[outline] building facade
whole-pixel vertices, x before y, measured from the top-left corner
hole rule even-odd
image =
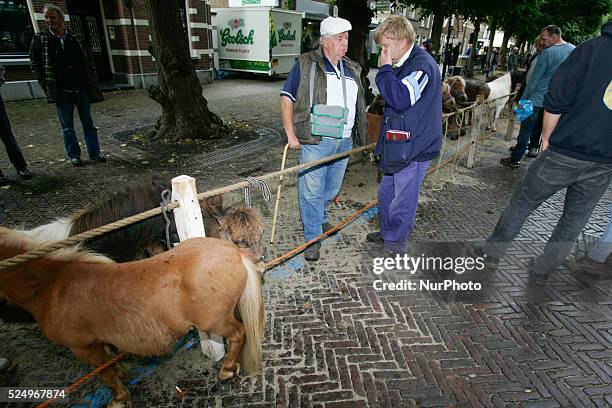
[[[79,35],[92,52],[100,82],[108,86],[122,84],[142,88],[157,82],[157,68],[154,60],[148,51],[151,41],[148,18],[143,0],[57,0],[52,3],[64,11],[66,26]],[[29,48],[33,34],[46,29],[42,8],[49,0],[0,0],[0,63],[6,67],[7,83],[2,88],[2,94],[6,101],[45,97],[30,71]],[[182,16],[184,33],[187,37],[196,72],[201,82],[212,82],[212,42],[210,8],[210,0],[168,0],[177,2]]]

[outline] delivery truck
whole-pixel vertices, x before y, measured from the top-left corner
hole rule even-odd
[[[235,8],[215,8],[211,10],[213,26],[213,37],[216,33],[216,44],[213,44],[216,68],[222,70],[258,73],[271,76],[277,74],[287,74],[299,56],[301,47],[302,19],[302,13],[283,10],[270,7],[237,7]]]

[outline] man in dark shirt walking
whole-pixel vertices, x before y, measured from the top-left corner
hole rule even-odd
[[[542,153],[530,166],[525,177],[514,192],[508,207],[503,212],[494,231],[487,241],[480,255],[485,255],[489,267],[495,267],[510,243],[518,234],[527,217],[542,203],[560,190],[567,189],[563,213],[542,254],[534,260],[530,276],[539,284],[544,283],[552,271],[563,262],[590,217],[593,210],[612,181],[612,139],[609,134],[612,121],[612,78],[610,68],[612,61],[612,21],[602,26],[602,35],[578,46],[558,68],[553,75],[544,98],[544,122],[542,136]]]
[[[74,108],[77,108],[83,129],[84,136],[89,157],[92,161],[103,163],[107,159],[101,156],[97,133],[91,114],[91,102],[103,99],[96,84],[95,68],[90,53],[70,30],[64,28],[64,15],[58,7],[51,5],[46,5],[44,9],[44,16],[49,29],[36,34],[33,38],[30,53],[32,71],[46,94],[48,101],[56,104],[59,118],[63,134],[65,147],[69,158],[74,166],[78,167],[82,166],[81,153],[74,126]]]

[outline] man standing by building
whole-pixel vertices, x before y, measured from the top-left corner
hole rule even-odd
[[[103,99],[97,85],[94,63],[90,53],[73,33],[64,27],[64,15],[58,7],[51,5],[46,5],[43,12],[48,29],[36,34],[32,41],[30,53],[32,71],[45,93],[48,101],[56,104],[58,115],[62,129],[66,152],[72,164],[77,167],[82,166],[81,153],[74,125],[74,108],[77,108],[83,129],[84,137],[89,157],[92,161],[101,163],[106,162],[106,158],[101,156],[97,132],[91,113],[91,102]]]
[[[518,50],[516,48],[512,47],[511,47],[509,51],[508,58],[507,67],[507,71],[510,72],[514,71],[515,68],[517,64],[517,54]]]
[[[418,203],[420,188],[431,160],[438,157],[442,141],[441,81],[439,67],[426,51],[414,45],[414,29],[406,18],[400,15],[395,15],[387,18],[376,30],[376,40],[382,47],[379,72],[376,77],[377,86],[386,103],[383,115],[381,131],[378,140],[375,153],[381,156],[381,167],[383,175],[378,195],[381,232],[369,233],[366,239],[370,242],[384,242],[385,248],[388,254],[406,253],[408,249],[408,238],[414,225]]]
[[[509,244],[518,234],[527,217],[543,202],[560,190],[567,189],[563,212],[541,256],[535,259],[531,275],[537,284],[545,282],[552,271],[565,259],[591,215],[593,210],[612,180],[612,139],[609,134],[612,121],[612,78],[610,68],[612,61],[612,21],[603,26],[602,35],[578,46],[558,68],[552,78],[543,102],[545,111],[542,138],[542,153],[530,166],[525,177],[514,192],[508,206],[502,214],[483,251],[489,266],[494,267],[506,251]]]
[[[335,17],[327,17],[320,25],[320,48],[301,55],[293,67],[281,92],[280,104],[283,123],[290,147],[294,149],[300,149],[300,163],[307,163],[350,150],[354,146],[366,145],[368,140],[364,93],[360,79],[361,69],[358,63],[344,57],[348,48],[348,36],[352,26],[347,20]],[[304,230],[305,242],[310,241],[332,228],[328,218],[328,206],[339,192],[348,162],[348,157],[300,172],[298,183],[299,204]],[[325,105],[329,107],[346,107],[342,134],[335,137],[313,134],[312,123],[312,108],[316,105]],[[320,241],[306,249],[305,258],[309,261],[317,261],[320,256]],[[312,94],[310,88],[311,74],[314,70]]]
[[[434,54],[432,50],[432,39],[428,39],[424,41],[423,46],[423,47],[428,54],[431,55],[434,60],[436,60],[436,56]]]
[[[8,157],[20,177],[25,180],[31,179],[32,175],[28,169],[25,159],[13,134],[12,130],[2,97],[0,94],[0,138],[5,146]],[[0,89],[5,82],[5,67],[0,63]],[[0,169],[0,186],[8,185],[8,181]]]
[[[548,84],[552,76],[561,63],[565,60],[575,47],[571,44],[564,41],[561,36],[561,31],[559,27],[551,24],[542,30],[540,36],[542,42],[545,48],[534,62],[533,72],[530,69],[531,75],[527,75],[525,92],[523,92],[522,99],[531,100],[534,106],[534,113],[521,123],[516,146],[510,157],[501,159],[500,164],[513,168],[519,168],[521,160],[526,150],[530,135],[541,119],[543,112],[544,95],[548,88]]]

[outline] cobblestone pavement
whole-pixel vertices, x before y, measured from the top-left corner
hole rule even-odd
[[[562,192],[535,211],[494,276],[484,283],[481,293],[374,290],[374,281],[428,278],[403,271],[373,274],[373,258],[381,256],[379,247],[364,242],[365,234],[377,228],[376,210],[371,209],[338,234],[323,242],[321,261],[306,264],[301,254],[267,273],[265,290],[266,306],[265,361],[261,375],[218,383],[216,366],[202,356],[193,337],[187,339],[173,356],[161,359],[129,361],[134,406],[169,407],[239,406],[368,407],[601,407],[612,406],[612,313],[608,281],[594,281],[560,268],[544,288],[531,285],[527,278],[527,261],[541,251],[563,208]],[[137,149],[122,146],[112,134],[152,123],[159,110],[139,91],[112,94],[107,102],[95,106],[94,115],[101,129],[102,146],[111,157],[109,164],[74,169],[64,161],[53,110],[42,102],[8,104],[15,131],[25,148],[37,179],[0,190],[0,224],[29,227],[76,210],[109,194],[116,186],[152,169],[170,177],[183,173],[197,176],[200,191],[278,169],[282,147],[277,109],[278,81],[231,80],[218,82],[205,88],[211,107],[226,120],[245,121],[262,135],[261,146],[253,142],[224,152],[195,152],[171,163],[158,161]],[[509,145],[498,133],[480,146],[475,169],[465,169],[462,160],[426,180],[410,254],[453,254],[464,242],[483,240],[488,236],[525,169],[509,170],[497,164]],[[88,370],[65,349],[49,343],[32,324],[3,324],[0,328],[0,354],[13,356],[20,363],[13,385],[64,386]],[[352,159],[338,204],[331,209],[332,222],[340,221],[376,196],[376,170],[363,156]],[[268,259],[283,253],[302,242],[294,176],[285,179],[276,244],[266,246]],[[610,189],[591,217],[583,240],[588,246],[600,235],[607,221],[606,205],[611,201]],[[72,399],[79,406],[99,406],[107,395],[97,381],[85,386]],[[267,224],[265,240],[269,240],[273,204],[254,199]],[[0,155],[0,167],[7,169],[6,157]],[[238,192],[229,200],[240,200]]]

